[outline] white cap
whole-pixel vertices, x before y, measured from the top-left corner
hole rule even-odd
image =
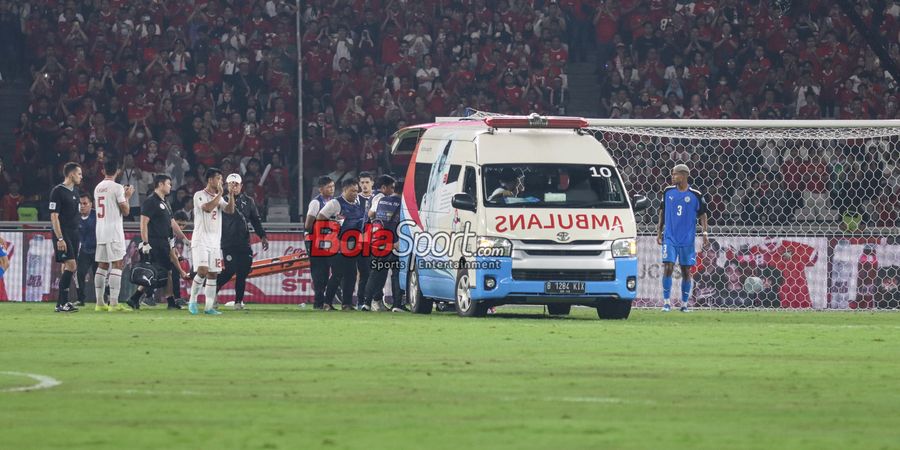
[[[239,184],[243,183],[242,182],[242,179],[240,175],[236,173],[231,173],[233,174],[228,175],[226,179],[226,183],[230,183],[235,182]]]

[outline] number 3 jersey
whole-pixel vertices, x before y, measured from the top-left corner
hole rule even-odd
[[[104,244],[114,242],[124,242],[123,218],[119,206],[120,203],[126,203],[124,188],[122,185],[112,180],[103,180],[96,187],[94,193],[94,203],[97,214],[96,231],[97,244]]]
[[[669,186],[664,190],[662,199],[664,215],[664,241],[675,246],[694,246],[698,216],[706,213],[706,205],[701,193],[695,189],[689,188],[683,192],[675,186]]]
[[[208,248],[220,248],[221,244],[222,228],[222,212],[227,203],[223,198],[220,198],[219,203],[216,208],[209,212],[203,211],[203,206],[216,197],[216,195],[203,190],[195,193],[193,198],[194,212],[194,227],[191,242],[191,247],[204,246]]]

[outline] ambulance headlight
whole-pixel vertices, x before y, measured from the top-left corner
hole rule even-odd
[[[614,241],[611,248],[613,257],[617,258],[630,257],[635,257],[637,253],[636,239],[630,238],[626,239],[621,239]]]
[[[479,236],[477,240],[477,256],[509,257],[512,253],[512,244],[510,240],[501,237]]]

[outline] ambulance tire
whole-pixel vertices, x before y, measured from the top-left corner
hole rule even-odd
[[[433,309],[433,301],[423,296],[419,282],[419,278],[414,260],[410,265],[410,270],[407,276],[407,283],[406,290],[407,298],[411,312],[417,314],[430,314]]]
[[[631,310],[632,302],[628,300],[616,299],[602,299],[598,304],[597,309],[598,315],[600,319],[609,320],[622,320],[628,318]]]
[[[471,292],[469,286],[469,274],[467,269],[460,269],[457,274],[455,291],[456,305],[456,310],[459,316],[466,317],[483,317],[487,315],[490,305],[486,302],[478,302],[471,298]]]

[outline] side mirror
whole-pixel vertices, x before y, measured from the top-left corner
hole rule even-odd
[[[645,196],[641,195],[634,195],[632,198],[632,208],[634,212],[639,212],[648,209],[650,206],[650,201]]]
[[[476,211],[476,203],[474,198],[470,194],[466,193],[457,193],[452,197],[451,204],[454,208],[474,212]]]

